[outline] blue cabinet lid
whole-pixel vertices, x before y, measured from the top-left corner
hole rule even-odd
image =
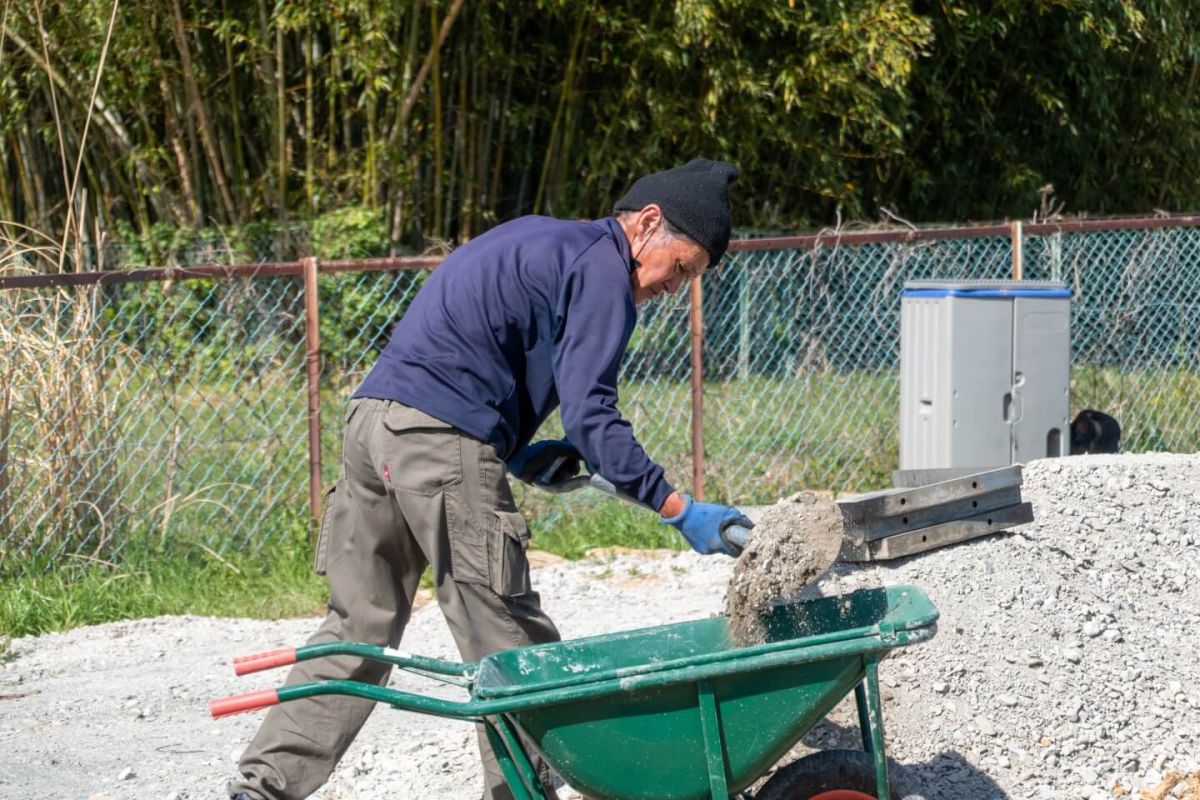
[[[1071,291],[1066,284],[1054,281],[967,280],[951,281],[924,280],[906,281],[901,294],[901,298],[931,298],[952,297],[975,298],[1010,298],[1021,297],[1070,299]]]

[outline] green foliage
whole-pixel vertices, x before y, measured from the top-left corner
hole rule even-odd
[[[592,503],[580,502],[569,504],[563,512],[531,518],[530,523],[533,547],[572,559],[582,558],[593,548],[621,547],[635,549],[686,549],[687,543],[674,528],[662,524],[655,514],[615,499],[607,498]]]
[[[386,345],[392,328],[402,315],[428,274],[420,270],[404,270],[396,272],[359,273],[322,276],[319,280],[319,292],[321,299],[320,333],[323,358],[333,376],[340,376],[373,362],[375,357]]]
[[[311,238],[309,254],[323,260],[371,258],[388,255],[384,247],[387,240],[387,231],[380,216],[369,209],[361,207],[349,207],[341,209],[336,209],[318,216],[312,221],[310,231]]]
[[[915,126],[907,137],[904,157],[887,166],[883,190],[919,219],[953,219],[1028,216],[1039,208],[1039,190],[1048,183],[1068,211],[1111,213],[1149,212],[1156,208],[1189,208],[1197,204],[1195,160],[1186,155],[1200,146],[1200,106],[1195,101],[1200,82],[1200,27],[1194,2],[1067,0],[1033,3],[1009,0],[984,6],[921,2],[914,7],[932,24],[936,46],[915,72],[910,87]]]
[[[0,634],[17,637],[118,620],[173,614],[191,614],[274,618],[322,613],[327,597],[326,583],[312,572],[312,552],[303,523],[293,525],[288,535],[274,546],[252,554],[231,553],[219,556],[203,547],[160,547],[153,536],[132,535],[116,560],[102,561],[81,557],[65,564],[48,565],[37,558],[6,564],[0,575]]]
[[[148,358],[167,358],[194,368],[215,368],[227,372],[265,369],[303,344],[304,329],[300,286],[295,280],[259,281],[238,282],[199,280],[141,284],[119,291],[119,298],[104,307],[105,317],[126,343]],[[143,265],[250,264],[281,257],[290,259],[313,255],[325,261],[386,256],[386,233],[377,215],[365,208],[351,207],[316,216],[311,222],[282,226],[260,223],[193,230],[158,224],[139,234],[126,224],[121,229],[122,241],[111,246],[106,258],[127,267]],[[323,357],[334,372],[348,371],[384,347],[389,332],[425,279],[424,270],[403,270],[392,272],[321,275],[319,285],[321,309],[320,330]]]
[[[54,565],[37,558],[6,563],[0,573],[0,637],[28,636],[119,620],[178,614],[274,618],[322,614],[328,597],[326,581],[312,572],[313,553],[304,522],[295,516],[282,540],[257,552],[217,554],[199,545],[162,547],[152,536],[133,535],[113,561],[82,558]],[[579,558],[595,547],[663,548],[680,549],[685,546],[674,530],[659,523],[654,515],[613,500],[594,507],[584,504],[556,518],[531,520],[536,548],[569,558]],[[433,587],[429,572],[421,581],[424,588]]]
[[[682,0],[660,3],[562,1],[466,3],[452,19],[450,0],[384,4],[347,0],[322,4],[182,2],[178,20],[172,3],[120,6],[110,51],[103,53],[111,4],[95,1],[45,11],[45,43],[29,4],[17,4],[7,17],[0,68],[0,151],[11,168],[0,173],[0,217],[56,228],[65,221],[67,191],[62,158],[83,151],[81,182],[89,197],[84,213],[106,231],[126,224],[154,243],[144,257],[159,264],[178,242],[160,230],[222,226],[231,237],[204,245],[263,257],[262,243],[232,235],[250,222],[314,221],[315,252],[357,256],[468,238],[501,220],[532,211],[566,217],[601,215],[634,177],[698,155],[733,160],[743,169],[734,209],[741,225],[787,228],[876,215],[885,206],[917,221],[1029,215],[1049,182],[1069,210],[1100,212],[1192,208],[1200,198],[1194,152],[1200,142],[1200,21],[1191,0],[1012,0],[983,4],[895,0],[785,3],[778,0]],[[87,100],[102,54],[107,59],[86,141]],[[270,247],[278,259],[304,241]]]

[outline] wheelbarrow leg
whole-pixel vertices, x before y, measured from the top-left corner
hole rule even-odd
[[[866,658],[865,663],[866,678],[855,687],[857,710],[864,750],[873,756],[876,771],[877,793],[879,800],[890,800],[890,789],[886,755],[883,719],[878,679],[878,660],[873,658]]]
[[[728,800],[729,796],[726,774],[726,768],[719,715],[712,685],[708,680],[700,680],[697,685],[699,706],[699,713],[704,741],[704,746],[712,800]]]
[[[546,800],[541,782],[514,729],[503,714],[485,719],[484,724],[487,736],[502,773],[515,800]]]

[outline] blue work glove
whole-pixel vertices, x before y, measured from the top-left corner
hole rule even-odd
[[[660,517],[661,521],[678,529],[695,551],[704,554],[722,553],[731,556],[739,554],[727,542],[722,535],[722,529],[729,525],[739,525],[746,528],[753,527],[751,522],[736,508],[718,504],[698,502],[688,495],[682,494],[685,505],[681,513],[673,517]]]
[[[579,475],[583,461],[583,456],[567,439],[560,440],[545,440],[533,443],[523,448],[508,460],[507,465],[509,472],[522,481],[549,491],[566,491],[579,487],[572,479]]]

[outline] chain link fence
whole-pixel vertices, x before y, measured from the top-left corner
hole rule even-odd
[[[146,274],[119,272],[89,284],[68,276],[24,280],[0,275],[0,563],[15,559],[111,558],[136,537],[213,550],[268,546],[309,519],[311,392],[319,392],[321,483],[331,485],[339,470],[344,406],[427,274],[419,269],[381,269],[377,262],[322,264],[315,321],[306,311],[305,279],[298,264]],[[887,486],[898,459],[897,423],[900,289],[907,279],[1009,278],[1014,273],[1013,237],[1007,227],[938,231],[854,233],[736,242],[726,263],[703,279],[702,464],[706,496],[744,503],[769,502],[799,489],[864,490]],[[1144,221],[1025,227],[1019,259],[1024,278],[1064,280],[1074,288],[1072,413],[1086,406],[1110,413],[1123,423],[1125,450],[1195,451],[1200,443],[1200,423],[1193,411],[1200,380],[1200,226]],[[694,468],[690,303],[685,291],[642,308],[622,373],[621,406],[646,447],[681,488],[689,488]],[[320,383],[310,384],[308,370],[313,334],[319,334]],[[538,499],[528,510],[553,514],[560,500]]]
[[[306,484],[305,399],[303,373],[304,300],[293,279],[259,278],[14,289],[0,292],[0,364],[0,561],[18,556],[110,558],[135,535],[212,548],[239,547],[296,519],[295,487]]]

